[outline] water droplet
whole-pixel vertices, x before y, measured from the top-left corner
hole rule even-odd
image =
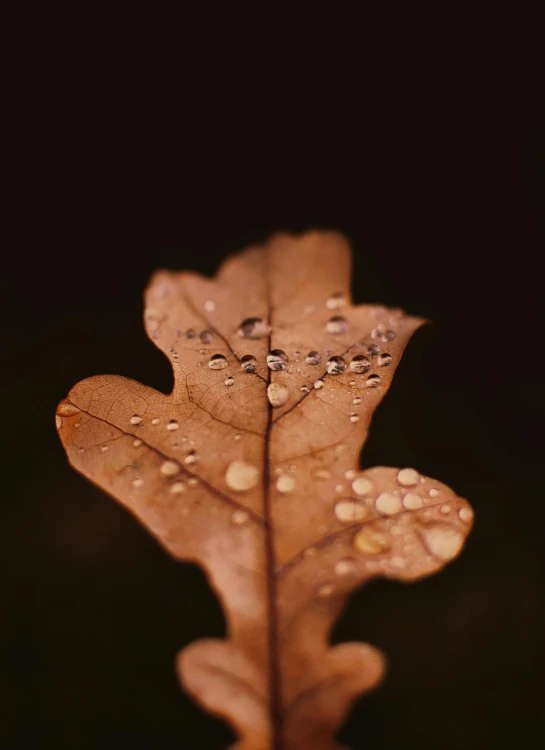
[[[335,503],[334,510],[335,514],[338,520],[342,522],[350,522],[363,520],[368,514],[368,509],[358,501],[351,499],[345,499]]]
[[[324,381],[320,379],[318,379],[314,382],[313,386],[316,390],[320,389],[324,387]]]
[[[318,479],[322,479],[323,480],[328,479],[332,476],[331,475],[329,471],[324,469],[319,469],[315,471],[313,476]]]
[[[134,448],[135,447],[140,447],[143,443],[143,441],[139,439],[135,439],[132,444]]]
[[[406,567],[406,562],[404,558],[400,556],[393,556],[389,561],[392,566],[400,569]]]
[[[69,417],[80,413],[80,409],[73,404],[66,401],[62,401],[64,402],[60,403],[57,409],[57,413],[62,416]]]
[[[105,453],[109,451],[109,446],[107,445],[103,445],[102,447],[101,445],[100,451],[103,453]]]
[[[306,358],[306,362],[309,364],[313,365],[317,365],[321,363],[322,359],[321,355],[319,352],[315,351],[311,351],[307,354]]]
[[[229,487],[236,491],[246,491],[256,486],[259,479],[259,472],[257,468],[250,464],[242,460],[238,460],[233,462],[228,466],[225,477],[226,482]]]
[[[137,478],[132,481],[132,486],[135,488],[141,488],[144,484],[144,483],[143,479],[139,478]]]
[[[252,373],[256,372],[257,365],[257,361],[255,357],[251,354],[247,354],[242,357],[240,361],[241,367],[244,371]]]
[[[224,355],[220,354],[215,354],[210,357],[208,364],[209,368],[216,370],[224,369],[228,366],[228,362]]]
[[[161,420],[159,419],[161,418],[157,417],[151,420],[151,424],[154,425],[155,425],[159,424]]]
[[[228,387],[233,386],[235,382],[234,377],[230,376],[225,379],[224,384]]]
[[[413,492],[408,492],[403,498],[403,506],[408,510],[416,510],[422,508],[423,504],[423,500],[418,494]]]
[[[386,366],[390,365],[392,361],[392,357],[391,354],[387,353],[382,353],[384,354],[380,354],[377,361],[379,366]]]
[[[204,308],[206,312],[211,312],[215,311],[216,307],[215,301],[211,300],[206,300],[204,304]]]
[[[270,334],[271,328],[269,324],[263,318],[252,317],[244,320],[240,325],[238,331],[239,335],[245,338],[255,340],[265,338]]]
[[[238,525],[242,525],[248,521],[249,515],[246,511],[242,510],[235,510],[231,516],[231,520],[234,524]]]
[[[296,484],[295,479],[291,476],[284,474],[279,476],[276,482],[276,488],[279,492],[284,493],[290,492],[294,489]]]
[[[414,469],[408,468],[404,468],[399,471],[397,475],[397,482],[403,486],[413,486],[418,484],[419,479],[419,475]]]
[[[441,507],[440,511],[442,515],[448,515],[451,511],[451,507],[447,504],[446,504],[442,506]]]
[[[356,405],[360,405],[362,400],[361,397],[357,397],[353,399],[353,404]]]
[[[384,330],[383,326],[378,326],[372,330],[371,334],[372,338],[376,339],[382,342],[386,342],[395,339],[396,335],[394,330]]]
[[[308,386],[304,385],[300,387],[301,392],[307,393],[311,390],[310,389]]]
[[[326,598],[332,595],[334,588],[332,584],[323,584],[318,590],[318,596],[322,598]]]
[[[348,324],[345,318],[341,316],[334,316],[326,323],[326,329],[328,333],[335,335],[341,335],[347,332],[348,328]]]
[[[185,491],[185,484],[182,482],[176,482],[171,485],[170,490],[171,494],[179,494]]]
[[[376,344],[370,344],[367,349],[368,353],[372,356],[374,356],[378,354],[380,350],[379,346]]]
[[[160,471],[163,475],[168,476],[172,476],[179,472],[180,467],[176,461],[167,460],[162,463]]]
[[[186,332],[186,336],[188,339],[192,339],[197,337],[197,332],[193,329],[188,329]]]
[[[345,478],[349,480],[353,480],[356,476],[356,471],[352,469],[350,470],[345,471]]]
[[[280,407],[286,404],[289,398],[289,391],[287,387],[282,385],[278,383],[270,383],[267,389],[267,394],[269,401],[273,407]]]
[[[366,373],[371,367],[371,363],[369,359],[364,355],[356,355],[350,363],[350,368],[354,373],[361,374]]]
[[[57,416],[56,414],[55,419],[56,428],[59,430],[62,428],[62,419],[58,414]]]
[[[435,488],[430,488],[429,492],[429,496],[432,497],[436,497],[441,493]]]
[[[328,297],[326,301],[326,305],[328,309],[332,310],[336,309],[340,309],[346,306],[347,300],[343,292],[335,292]]]
[[[208,330],[205,330],[200,333],[200,339],[203,344],[207,344],[211,343],[213,336],[212,332]]]
[[[273,371],[280,371],[286,369],[288,360],[288,356],[284,351],[279,349],[275,349],[270,352],[267,356],[267,363],[269,368]]]
[[[198,461],[198,456],[195,450],[193,449],[188,452],[188,453],[183,462],[187,465],[195,465]]]
[[[176,430],[180,427],[177,421],[173,419],[170,419],[167,425],[167,430],[172,431]]]
[[[459,510],[458,514],[461,520],[466,523],[470,522],[473,518],[473,511],[468,507],[463,507]]]
[[[196,477],[191,477],[188,481],[188,486],[193,487],[197,486],[199,483],[198,478]]]
[[[368,377],[366,382],[366,386],[369,387],[375,388],[376,387],[380,384],[381,380],[379,375],[375,374]]]
[[[355,413],[351,413],[350,417],[350,421],[353,423],[355,423],[359,421],[359,415]]]
[[[242,438],[243,437],[239,434],[235,434],[234,439],[236,441],[240,441]]]
[[[134,425],[139,425],[142,421],[142,417],[137,415],[135,415],[130,418],[130,423]]]
[[[375,504],[376,509],[381,512],[389,515],[394,514],[400,511],[402,506],[401,498],[389,492],[383,492],[377,497]]]
[[[430,553],[436,557],[443,560],[448,560],[454,558],[460,550],[463,544],[463,536],[455,527],[439,524],[431,524],[421,529],[424,542]]]
[[[371,481],[364,477],[357,477],[352,483],[352,488],[355,493],[360,496],[364,495],[368,493],[373,489],[373,485]]]
[[[353,540],[354,547],[359,551],[366,554],[379,554],[391,550],[391,544],[387,536],[377,530],[370,527],[364,527],[358,531]]]
[[[339,356],[333,356],[328,360],[327,365],[327,370],[328,374],[333,375],[339,375],[343,373],[346,368],[346,364],[343,358]]]
[[[338,561],[335,565],[334,569],[336,574],[342,576],[347,575],[355,571],[356,565],[356,561],[350,558],[346,558]]]

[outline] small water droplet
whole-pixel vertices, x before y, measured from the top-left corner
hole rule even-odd
[[[186,332],[186,336],[188,339],[192,339],[197,337],[197,332],[193,329],[188,329]]]
[[[345,478],[349,480],[353,480],[356,476],[356,471],[353,469],[345,471]]]
[[[468,507],[461,507],[458,513],[459,517],[462,521],[467,523],[470,522],[473,518],[473,514],[474,516],[472,509]]]
[[[341,494],[344,493],[344,485],[342,484],[337,484],[334,489],[337,494]]]
[[[335,335],[341,335],[346,333],[348,329],[348,324],[345,318],[341,316],[334,316],[326,323],[326,329],[328,333]]]
[[[402,504],[401,499],[397,496],[389,492],[382,492],[377,498],[375,504],[376,509],[382,513],[390,515],[398,512],[401,510]]]
[[[376,387],[380,384],[381,380],[379,375],[374,374],[374,375],[369,376],[366,381],[366,386],[369,387],[375,388]]]
[[[316,554],[316,549],[313,547],[308,547],[310,548],[306,548],[303,552],[303,557],[306,558],[311,558],[315,556]]]
[[[345,371],[346,367],[345,361],[342,357],[338,356],[333,356],[328,360],[327,365],[327,370],[328,374],[333,375],[341,375]]]
[[[240,325],[238,330],[239,336],[241,336],[248,339],[255,340],[261,339],[266,337],[270,334],[271,328],[269,324],[263,318],[252,317],[244,320]]]
[[[326,305],[328,309],[332,310],[336,309],[340,309],[346,306],[347,302],[346,297],[343,292],[335,292],[328,297],[326,301]]]
[[[224,369],[228,366],[228,362],[224,355],[220,354],[211,355],[208,365],[210,369],[217,370]]]
[[[350,421],[353,423],[357,423],[359,420],[359,415],[356,413],[351,413],[350,417]]]
[[[255,357],[251,354],[247,354],[242,357],[240,361],[241,367],[245,372],[255,373],[257,366],[257,361]]]
[[[355,536],[353,542],[355,548],[359,551],[366,554],[380,554],[391,550],[391,544],[387,536],[377,530],[367,526],[359,530]]]
[[[380,354],[377,361],[379,366],[386,366],[390,365],[392,361],[392,357],[391,354],[387,353],[382,353],[384,354]]]
[[[355,397],[353,400],[353,404],[356,405],[360,405],[362,400],[361,397]]]
[[[276,482],[276,488],[279,492],[284,493],[288,493],[292,491],[295,487],[296,483],[294,478],[286,474],[281,474],[278,478]]]
[[[234,439],[236,441],[240,441],[242,438],[243,437],[239,434],[235,434]]]
[[[314,382],[313,386],[316,390],[320,389],[324,387],[324,381],[320,379],[318,379]]]
[[[73,404],[67,401],[64,401],[58,405],[57,412],[58,414],[65,417],[69,417],[80,413],[80,409]]]
[[[451,508],[448,504],[444,504],[446,505],[441,506],[440,511],[442,515],[447,515],[451,512]]]
[[[139,425],[142,421],[142,417],[137,415],[135,415],[130,418],[130,423],[134,425]]]
[[[198,478],[196,477],[191,477],[188,481],[188,486],[193,487],[197,486],[199,483]]]
[[[212,300],[206,300],[204,304],[204,308],[206,312],[214,312],[216,308],[216,303]]]
[[[107,445],[103,445],[102,447],[101,445],[100,451],[103,453],[105,453],[109,451],[109,446]]]
[[[208,330],[205,330],[200,333],[200,339],[203,344],[207,344],[211,343],[213,336],[212,332]]]
[[[369,359],[364,355],[356,355],[350,363],[350,368],[354,373],[361,374],[368,372],[371,367],[371,363]]]
[[[328,479],[332,476],[331,475],[329,471],[324,469],[319,469],[315,471],[313,475],[315,478],[324,480]]]
[[[430,488],[429,492],[429,496],[432,497],[436,497],[441,493],[435,488]]]
[[[230,376],[226,378],[224,382],[225,386],[229,387],[234,385],[235,382],[234,377]]]
[[[310,389],[308,386],[304,385],[300,387],[301,392],[307,393],[311,390]]]
[[[195,465],[198,461],[198,456],[195,450],[193,449],[188,452],[188,453],[183,462],[187,465]]]
[[[143,443],[143,441],[139,439],[135,439],[132,444],[134,448],[135,447],[140,447]]]
[[[155,425],[159,424],[161,420],[159,419],[161,418],[157,417],[151,420],[151,424],[154,425]]]
[[[144,483],[143,479],[139,478],[137,478],[132,481],[132,486],[135,488],[141,488],[144,484]]]
[[[352,488],[355,493],[361,496],[366,494],[370,492],[373,488],[372,482],[368,479],[364,477],[357,477],[352,483]]]
[[[331,596],[334,590],[334,588],[332,584],[323,584],[318,590],[318,596],[321,598],[326,598]]]
[[[172,476],[179,472],[180,468],[179,464],[174,461],[167,460],[162,463],[160,471],[163,475],[168,476]]]
[[[231,517],[232,522],[237,525],[241,525],[247,522],[249,518],[249,514],[245,511],[240,509],[234,511]]]
[[[62,420],[61,416],[57,415],[56,414],[55,419],[56,428],[59,430],[62,428]]]
[[[363,520],[368,514],[368,509],[358,501],[351,499],[345,499],[335,503],[334,510],[335,514],[338,520],[342,522],[350,522]]]
[[[284,351],[279,349],[275,349],[270,352],[267,356],[267,363],[269,368],[273,371],[280,371],[286,369],[288,360],[288,356]]]
[[[368,353],[372,356],[373,356],[377,355],[380,351],[379,345],[375,344],[370,344],[367,349]]]
[[[423,504],[423,500],[418,494],[413,492],[408,492],[403,498],[403,503],[404,507],[408,510],[416,510],[422,508]]]
[[[430,553],[436,557],[443,560],[449,560],[456,556],[460,550],[463,544],[463,536],[455,527],[439,524],[431,524],[421,529],[424,542]]]
[[[182,482],[176,482],[171,485],[170,490],[171,494],[179,494],[185,491],[185,484]]]
[[[173,419],[170,419],[167,425],[167,430],[172,431],[176,430],[180,427],[177,421]]]
[[[336,574],[340,576],[348,575],[353,572],[356,568],[356,561],[350,558],[347,558],[337,561],[334,568]]]
[[[406,567],[406,562],[404,558],[400,556],[393,556],[390,560],[390,564],[394,567],[400,569]]]
[[[306,362],[311,365],[317,365],[321,363],[322,359],[322,358],[320,353],[316,351],[311,351],[307,354],[306,358]]]
[[[380,325],[372,330],[371,334],[372,338],[376,339],[384,343],[385,342],[395,339],[396,335],[395,331],[391,330],[384,330],[383,326]]]
[[[256,486],[259,478],[259,472],[256,467],[242,460],[238,460],[233,462],[228,466],[225,477],[226,482],[229,487],[236,491],[246,491]]]
[[[269,401],[273,407],[280,407],[286,404],[289,399],[289,391],[287,387],[282,385],[278,383],[270,383],[267,389],[267,394]]]
[[[413,486],[418,484],[419,478],[419,474],[414,469],[410,468],[404,468],[399,471],[397,475],[397,482],[403,486]]]

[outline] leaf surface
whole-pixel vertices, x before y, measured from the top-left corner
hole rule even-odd
[[[374,411],[390,385],[392,374],[411,335],[424,321],[384,307],[350,304],[350,251],[345,239],[336,233],[311,232],[301,236],[275,235],[263,246],[249,248],[227,259],[213,280],[191,273],[156,272],[146,290],[145,326],[150,337],[171,361],[176,383],[169,396],[127,378],[109,375],[92,377],[77,384],[57,409],[57,428],[72,465],[134,513],[174,558],[201,564],[223,604],[228,630],[226,640],[204,640],[190,645],[178,656],[178,669],[186,689],[209,709],[228,720],[240,737],[235,750],[341,750],[334,737],[355,697],[378,683],[384,671],[384,656],[371,646],[354,642],[331,647],[327,639],[350,591],[377,575],[409,582],[435,572],[459,553],[472,523],[471,507],[444,485],[407,468],[376,467],[360,471],[358,458]]]

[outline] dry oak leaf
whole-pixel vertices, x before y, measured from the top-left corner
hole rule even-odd
[[[331,648],[327,639],[350,591],[375,576],[410,582],[437,571],[460,552],[472,521],[471,507],[444,485],[407,468],[377,467],[360,471],[358,459],[374,410],[389,387],[394,370],[413,331],[425,321],[376,305],[353,306],[349,300],[350,252],[346,239],[334,232],[310,232],[301,236],[275,235],[263,246],[251,247],[227,259],[212,281],[194,273],[157,271],[146,290],[145,325],[149,336],[171,361],[176,383],[168,396],[128,378],[109,375],[92,377],[77,384],[57,409],[57,429],[73,466],[133,512],[174,558],[200,563],[223,604],[228,631],[226,640],[205,640],[189,645],[178,657],[178,670],[186,689],[212,712],[227,719],[239,735],[236,750],[341,750],[334,737],[356,695],[375,686],[384,672],[384,656],[370,645],[349,642]]]

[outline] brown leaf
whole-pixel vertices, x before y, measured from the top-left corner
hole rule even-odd
[[[350,255],[346,241],[338,234],[314,232],[297,237],[277,234],[263,247],[251,247],[227,260],[213,281],[192,273],[156,272],[146,292],[146,331],[172,362],[176,383],[170,396],[126,378],[108,375],[92,377],[77,384],[57,409],[57,426],[72,465],[121,502],[143,522],[175,558],[199,562],[222,601],[228,625],[228,640],[207,640],[192,644],[179,655],[178,668],[185,687],[211,711],[226,718],[239,734],[236,750],[340,750],[333,737],[355,696],[377,684],[384,671],[384,657],[371,646],[352,642],[330,648],[327,639],[350,591],[377,575],[409,582],[435,572],[459,553],[472,521],[470,506],[444,485],[408,469],[381,467],[359,470],[358,458],[373,412],[390,385],[393,372],[413,331],[425,321],[382,306],[352,306],[348,296]]]

